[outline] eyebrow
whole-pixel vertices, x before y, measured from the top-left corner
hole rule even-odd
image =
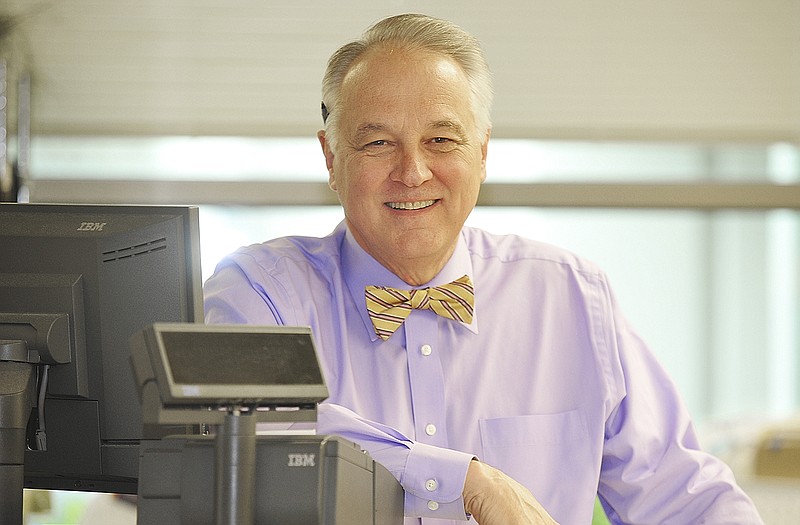
[[[442,120],[436,122],[432,124],[432,129],[445,129],[450,131],[458,136],[462,139],[466,139],[468,135],[467,136],[466,130],[460,123],[450,120]]]
[[[462,140],[466,140],[468,135],[464,126],[457,122],[452,120],[440,120],[432,123],[428,128],[432,130],[437,130],[441,129],[450,131],[456,135]],[[389,128],[383,124],[377,123],[367,123],[360,126],[356,129],[355,137],[356,141],[362,141],[368,134],[385,131]]]
[[[372,133],[384,131],[387,129],[384,125],[376,123],[367,123],[357,128],[355,135],[356,140],[359,141],[363,139],[367,135]]]

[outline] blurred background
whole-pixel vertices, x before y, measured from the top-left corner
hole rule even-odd
[[[787,489],[800,501],[793,477],[800,477],[800,442],[795,421],[800,408],[800,2],[793,0],[618,1],[614,2],[511,0],[500,3],[443,0],[434,4],[412,1],[269,2],[188,0],[5,0],[0,8],[0,184],[4,201],[185,204],[200,204],[204,279],[220,258],[239,246],[287,234],[326,235],[342,217],[314,134],[321,127],[319,85],[328,55],[382,17],[403,12],[420,12],[451,19],[481,39],[495,78],[495,101],[487,178],[479,205],[468,222],[498,233],[516,233],[560,245],[596,261],[606,270],[627,315],[671,373],[698,423],[706,447],[728,460],[743,478],[758,473],[759,448],[771,448],[787,454],[780,482],[764,499]]]

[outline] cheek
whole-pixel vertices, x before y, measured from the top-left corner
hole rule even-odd
[[[349,214],[358,213],[368,200],[369,193],[369,189],[364,178],[359,173],[349,172],[345,175],[340,171],[338,175],[333,178],[333,187],[337,194],[340,202],[345,209]]]
[[[485,170],[480,163],[472,162],[463,158],[449,162],[446,166],[442,165],[439,172],[444,183],[451,189],[470,195],[478,192],[481,185],[485,178]]]
[[[357,191],[355,181],[359,180],[357,172],[357,167],[345,159],[338,159],[334,164],[333,169],[329,171],[329,183],[334,190],[339,194],[340,199],[345,199],[350,194]]]
[[[361,159],[357,162],[352,162],[341,167],[337,179],[337,184],[339,188],[339,192],[346,192],[351,196],[355,197],[374,196],[380,193],[382,184],[386,179],[385,175],[386,171],[386,163],[375,159],[365,160]]]

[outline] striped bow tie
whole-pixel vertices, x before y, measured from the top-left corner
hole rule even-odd
[[[366,302],[368,313],[378,336],[385,340],[389,338],[405,320],[409,315],[412,309],[428,309],[445,318],[467,323],[471,323],[473,318],[474,292],[469,276],[465,275],[455,281],[441,286],[412,290],[404,290],[387,287],[367,286],[365,290]]]

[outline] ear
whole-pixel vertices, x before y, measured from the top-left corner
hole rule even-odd
[[[329,186],[333,191],[337,191],[333,168],[334,164],[334,155],[327,138],[324,130],[321,130],[316,133],[326,160],[326,165],[329,175]]]
[[[484,182],[486,178],[486,163],[488,151],[488,145],[491,133],[491,128],[486,131],[485,137],[481,145],[481,165],[482,171],[481,182]]]

